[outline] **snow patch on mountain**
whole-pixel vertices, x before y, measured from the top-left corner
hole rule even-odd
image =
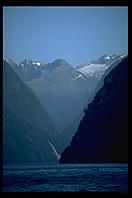
[[[104,59],[111,59],[109,58],[111,57],[108,56],[104,57]]]
[[[39,67],[41,63],[39,62],[36,63]]]
[[[127,55],[125,54],[118,55],[114,54],[111,56],[105,55],[101,57],[96,60],[89,62],[83,64],[77,67],[76,70],[82,73],[87,76],[93,76],[102,75],[108,68],[109,67],[115,62],[120,59],[124,58]]]
[[[103,72],[108,68],[104,65],[106,64],[89,64],[91,65],[87,65],[78,70],[80,72],[86,75],[93,74],[99,72]]]
[[[80,74],[75,78],[73,79],[76,80],[80,78],[83,78],[81,74]]]
[[[12,64],[14,62],[9,58],[3,57],[3,58],[8,64]]]
[[[123,54],[119,57],[122,58],[126,56],[126,54]]]

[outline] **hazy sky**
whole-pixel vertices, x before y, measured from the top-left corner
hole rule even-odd
[[[51,62],[59,58],[65,59],[69,63],[75,66],[79,65],[85,62],[90,61],[99,57],[105,54],[111,55],[115,53],[118,54],[124,53],[128,53],[128,7],[3,7],[3,55],[12,59],[18,64],[19,63],[26,58],[34,60],[46,61]]]

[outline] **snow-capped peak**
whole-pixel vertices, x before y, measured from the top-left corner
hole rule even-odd
[[[4,60],[10,65],[14,68],[18,66],[13,60],[9,58],[3,57]]]
[[[39,62],[33,61],[32,63],[33,65],[37,65],[40,66],[42,64]]]
[[[8,63],[10,63],[12,61],[8,58],[4,57],[2,58]]]
[[[39,62],[36,63],[39,67],[41,63]]]
[[[98,74],[103,74],[108,67],[113,63],[118,60],[126,56],[126,54],[118,55],[114,54],[111,56],[105,55],[101,57],[96,60],[89,62],[83,64],[78,67],[77,68],[76,70],[86,75],[86,76],[90,76],[88,75],[92,76],[92,75],[94,76]]]
[[[126,54],[123,54],[119,57],[122,58],[126,56]]]
[[[105,56],[104,59],[110,59],[110,57],[109,56]]]

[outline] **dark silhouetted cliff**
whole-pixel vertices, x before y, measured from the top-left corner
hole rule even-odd
[[[104,84],[101,89],[97,93],[93,101],[89,104],[87,110],[86,108],[85,114],[79,125],[78,129],[69,146],[63,151],[60,159],[60,163],[77,163],[100,162],[128,162],[128,57],[126,57],[114,68],[110,72],[104,79]]]

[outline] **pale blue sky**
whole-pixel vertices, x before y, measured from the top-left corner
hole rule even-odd
[[[124,53],[128,53],[128,7],[59,7],[24,7],[3,7],[3,55],[12,59],[18,64],[19,63],[26,58],[34,60],[46,61],[51,62],[59,58],[63,59],[70,63],[71,65],[76,66],[88,61],[95,59],[105,54],[111,55],[115,53],[118,54]]]

